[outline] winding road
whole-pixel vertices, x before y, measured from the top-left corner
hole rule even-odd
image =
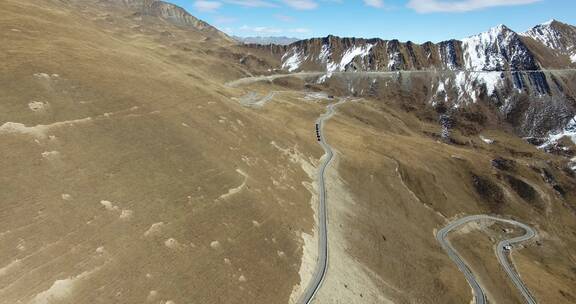
[[[525,231],[524,235],[510,239],[500,241],[496,247],[496,255],[500,263],[516,287],[521,293],[527,303],[532,304],[536,304],[536,301],[517,273],[509,262],[506,256],[506,247],[514,245],[531,239],[537,234],[532,228],[522,223],[513,220],[500,218],[486,215],[475,215],[462,218],[452,222],[437,232],[436,238],[448,255],[463,273],[473,290],[476,304],[487,304],[487,297],[476,278],[470,269],[465,263],[447,239],[448,233],[457,228],[470,222],[485,220],[497,221],[519,227]]]
[[[299,72],[291,73],[253,76],[242,78],[225,83],[226,86],[231,87],[236,87],[263,81],[267,81],[269,82],[274,80],[288,77],[292,77],[300,79],[305,79],[324,76],[328,74],[349,77],[385,77],[396,76],[402,74],[428,74],[451,75],[463,72],[466,73],[480,74],[491,73],[507,73],[511,72],[532,73],[555,73],[559,74],[576,72],[576,69],[548,69],[544,70],[500,71],[484,71],[462,70],[412,70],[390,71],[335,71],[331,72],[323,71]]]
[[[476,304],[487,304],[487,298],[485,293],[473,273],[447,239],[447,235],[453,230],[470,222],[485,220],[497,221],[519,227],[525,230],[525,235],[501,241],[496,245],[496,255],[500,263],[509,277],[525,299],[526,303],[533,304],[537,303],[532,295],[508,260],[506,254],[506,247],[514,245],[531,239],[537,234],[532,228],[522,223],[513,220],[500,218],[487,215],[475,215],[462,218],[452,222],[437,232],[436,238],[448,255],[463,273],[470,286],[472,287]],[[318,170],[318,188],[319,194],[318,217],[318,258],[313,275],[299,299],[297,304],[310,304],[319,290],[326,276],[328,265],[328,242],[325,173],[333,158],[334,154],[331,146],[327,143],[323,134],[323,124],[335,114],[335,108],[349,99],[343,98],[336,103],[328,104],[326,112],[317,119],[315,125],[319,143],[325,152],[322,162]],[[293,77],[304,78],[321,76],[327,74],[324,72],[301,72],[297,73],[269,75],[270,76],[258,76],[239,79],[225,84],[230,87],[249,84],[261,81],[268,81],[285,77]],[[273,91],[261,98],[254,95],[240,102],[246,106],[262,106],[274,97],[280,91]],[[353,73],[345,72],[335,73],[357,76],[367,75],[378,76],[397,74],[398,70],[393,72],[357,72]],[[419,73],[442,72],[438,71],[402,71],[402,73]],[[529,72],[543,72],[541,71],[525,71]]]
[[[330,145],[326,143],[323,133],[323,124],[335,114],[335,108],[348,100],[344,98],[335,103],[327,105],[327,111],[317,119],[316,124],[319,136],[319,142],[325,152],[323,161],[318,170],[318,187],[319,195],[318,218],[318,261],[313,275],[304,292],[300,297],[298,303],[301,304],[310,304],[318,291],[326,275],[328,264],[328,248],[327,225],[326,195],[325,176],[325,171],[332,161],[334,154]]]

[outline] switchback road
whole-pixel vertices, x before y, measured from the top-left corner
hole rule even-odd
[[[536,232],[530,227],[522,223],[512,220],[485,215],[474,215],[459,219],[450,223],[436,233],[436,238],[448,255],[463,273],[473,290],[476,304],[486,304],[487,300],[486,295],[476,278],[469,267],[465,263],[447,239],[448,233],[457,228],[470,222],[485,220],[497,221],[522,228],[525,232],[524,235],[510,239],[500,241],[496,247],[496,254],[500,263],[516,287],[521,293],[527,303],[532,304],[536,304],[536,301],[515,270],[506,257],[507,247],[529,240],[535,236]]]

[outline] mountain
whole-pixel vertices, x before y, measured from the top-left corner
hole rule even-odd
[[[539,69],[539,65],[534,56],[522,40],[520,35],[511,30],[504,25],[500,25],[491,29],[487,32],[461,40],[464,60],[465,63],[464,68],[471,71],[488,71],[519,70],[523,71]]]
[[[573,27],[554,22],[549,26],[558,27],[554,39],[557,43],[546,45],[525,34],[519,34],[504,25],[494,27],[485,32],[460,40],[452,40],[435,43],[429,42],[422,44],[394,40],[347,38],[332,36],[299,41],[286,46],[250,46],[255,51],[273,57],[273,68],[288,72],[309,71],[318,71],[326,73],[315,81],[321,84],[339,76],[334,72],[358,72],[359,76],[351,83],[332,80],[329,85],[359,96],[377,96],[387,94],[385,89],[377,89],[378,79],[368,81],[369,75],[362,79],[363,72],[423,71],[418,77],[410,77],[412,90],[426,93],[420,96],[432,105],[447,102],[455,106],[469,105],[482,101],[494,108],[515,127],[520,135],[526,137],[544,137],[548,133],[563,129],[576,111],[574,101],[576,96],[574,79],[562,73],[552,73],[548,71],[576,67],[576,65],[566,60],[568,50],[572,49],[570,42],[574,40]],[[532,102],[525,102],[526,95],[532,97]]]
[[[174,4],[158,0],[103,0],[96,2],[96,5],[109,6],[117,6],[129,9],[134,17],[156,17],[166,21],[174,25],[185,27],[199,32],[206,36],[207,38],[233,42],[233,39],[211,25],[193,16],[184,9]],[[85,5],[91,1],[87,0],[74,0],[69,3],[81,3]]]
[[[545,71],[566,59],[538,41],[500,29],[487,39],[474,39],[488,71],[465,71],[470,47],[459,40],[422,44],[334,37],[297,42],[289,46],[240,44],[173,5],[156,1],[68,0],[1,0],[0,5],[0,204],[0,303],[54,304],[61,303],[180,304],[184,303],[297,304],[316,274],[326,271],[313,303],[470,303],[475,298],[464,276],[436,238],[436,233],[456,219],[472,214],[487,214],[524,223],[537,231],[537,237],[512,248],[514,268],[539,303],[574,304],[576,229],[576,146],[569,139],[575,137],[576,123],[561,124],[573,109],[574,71]],[[483,219],[453,230],[447,238],[485,290],[490,303],[520,303],[523,299],[500,265],[493,249],[499,241],[523,234],[518,227]],[[282,57],[297,45],[302,53],[294,74],[282,69]],[[321,269],[321,228],[326,218],[327,269]],[[529,72],[491,70],[500,64],[509,69],[530,64],[534,60],[540,69]],[[546,93],[530,74],[544,75],[550,93]],[[534,53],[525,60],[507,58],[526,48]],[[543,137],[526,139],[520,136],[530,132]],[[363,73],[368,68],[395,71]],[[327,213],[318,204],[323,196]],[[316,69],[318,73],[296,73]]]
[[[292,38],[283,36],[267,36],[245,37],[233,36],[234,39],[243,43],[248,44],[253,44],[266,45],[270,44],[281,45],[287,45],[295,42],[301,39],[296,38]]]
[[[571,63],[576,63],[576,27],[554,20],[550,20],[550,21],[536,26],[520,35],[527,37],[529,37],[539,42],[562,55],[569,56]]]
[[[525,40],[526,35],[520,35],[502,24],[486,32],[460,40],[444,41],[436,44],[429,42],[420,45],[410,42],[403,43],[396,40],[345,38],[330,36],[299,41],[275,50],[281,59],[281,66],[288,71],[307,70],[346,71],[350,70],[365,71],[426,70],[466,70],[470,71],[537,70],[543,68],[559,68],[561,65],[553,65],[540,61],[539,57],[530,49]],[[554,56],[556,49],[550,47],[545,54],[537,54],[541,57],[548,56]],[[571,37],[572,33],[567,31],[564,36]]]

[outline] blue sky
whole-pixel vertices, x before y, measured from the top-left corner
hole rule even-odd
[[[576,1],[572,0],[199,0],[166,0],[183,7],[197,17],[230,34],[241,36],[285,36],[301,38],[322,37],[331,34],[339,36],[392,39],[409,40],[419,42],[431,41],[435,42],[452,38],[463,38],[486,30],[498,24],[505,24],[517,31],[522,31],[553,18],[571,24],[576,24]]]

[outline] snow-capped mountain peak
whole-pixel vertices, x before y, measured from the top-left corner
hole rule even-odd
[[[535,40],[565,56],[570,56],[573,63],[576,63],[576,27],[569,25],[553,19],[549,21],[536,26],[521,34],[526,37],[529,37]]]
[[[477,71],[492,71],[509,69],[514,70],[533,70],[538,68],[538,67],[531,53],[521,40],[519,35],[505,25],[501,24],[483,33],[466,38],[462,40],[462,46],[464,53],[464,60],[466,69]]]

